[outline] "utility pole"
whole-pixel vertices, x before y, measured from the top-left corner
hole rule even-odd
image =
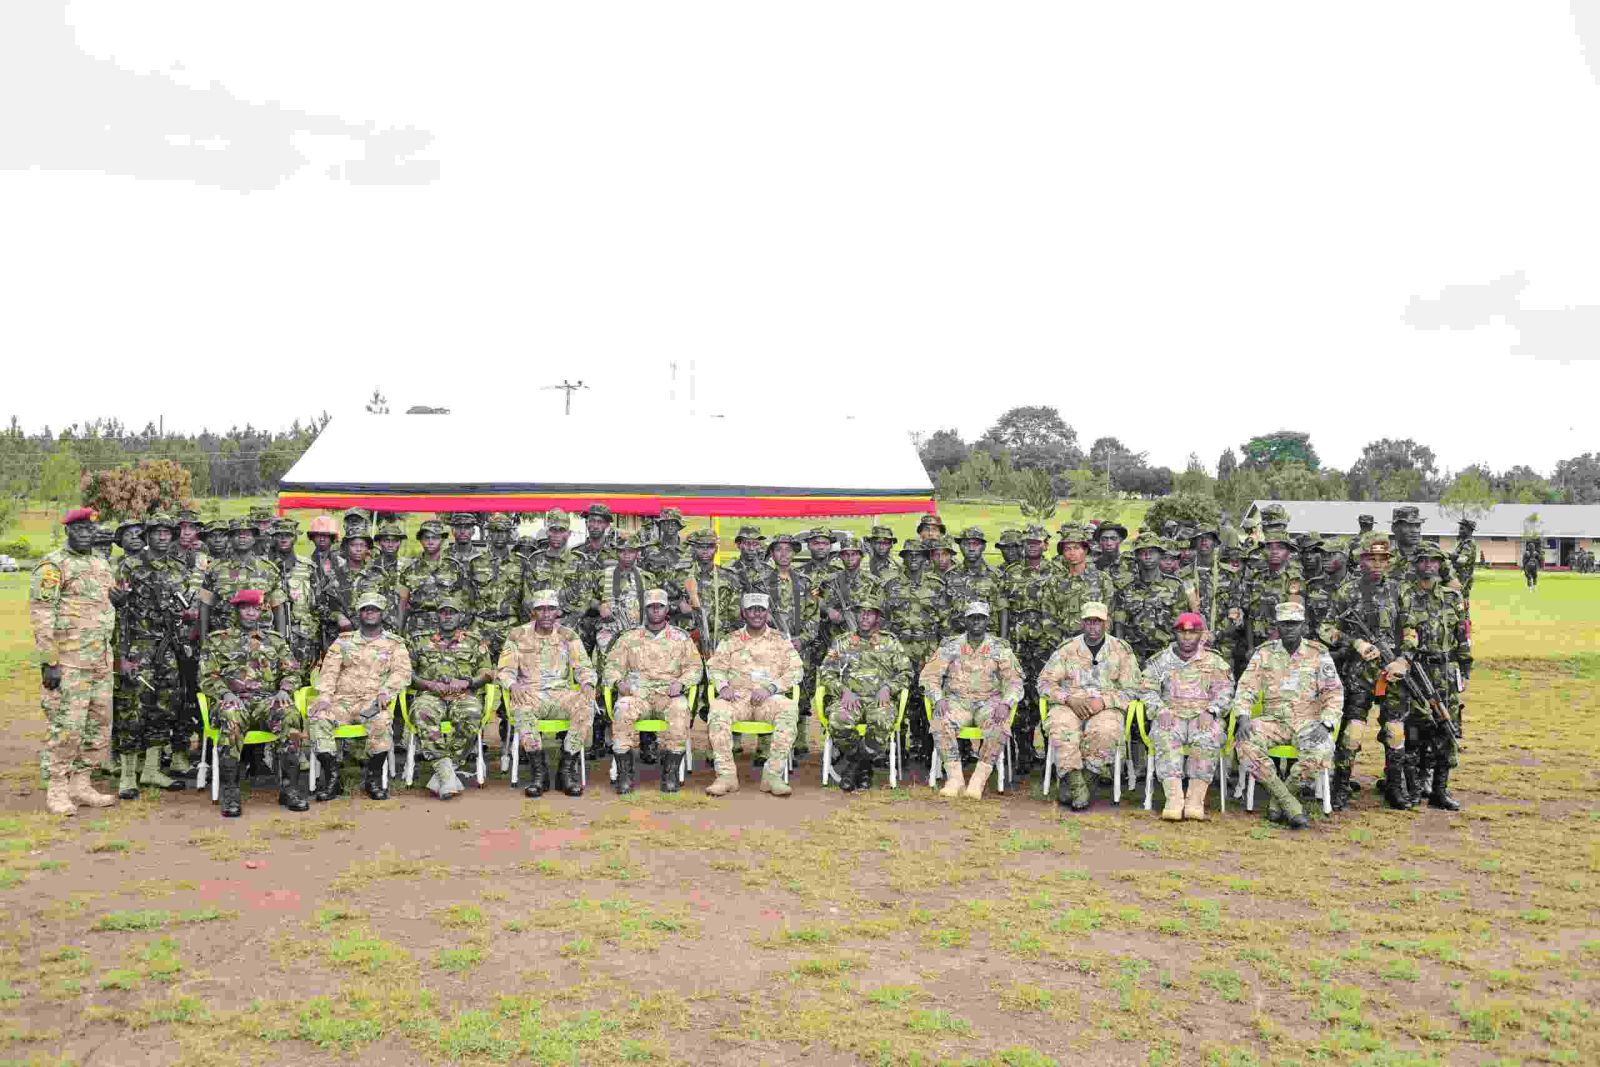
[[[545,390],[564,390],[566,394],[565,399],[565,414],[570,416],[572,395],[576,390],[589,388],[581,379],[575,383],[569,382],[564,379],[560,385],[541,387]]]

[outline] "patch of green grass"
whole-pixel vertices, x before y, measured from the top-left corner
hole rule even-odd
[[[1388,962],[1379,973],[1383,980],[1412,982],[1418,979],[1418,969],[1416,963],[1408,958],[1400,957]]]
[[[973,1029],[970,1023],[953,1015],[942,1009],[922,1009],[913,1013],[907,1022],[907,1028],[914,1033],[923,1034],[952,1034],[963,1035],[970,1034]]]
[[[99,981],[99,987],[103,990],[132,990],[142,983],[143,977],[138,971],[126,969],[116,969],[103,973]]]
[[[481,908],[473,904],[457,903],[435,913],[434,918],[443,926],[449,929],[461,929],[482,927],[486,922]]]
[[[456,972],[467,972],[478,966],[484,959],[486,954],[482,948],[472,946],[457,948],[443,949],[438,953],[437,964],[440,969]]]
[[[327,943],[324,949],[324,957],[330,964],[369,975],[408,964],[411,959],[410,954],[402,948],[378,937],[368,929],[358,928],[340,933]]]
[[[336,1002],[327,997],[315,997],[298,1013],[296,1037],[320,1048],[335,1048],[345,1052],[352,1051],[379,1039],[384,1031],[378,1019],[355,1014],[344,1004]]]
[[[97,931],[139,931],[159,929],[169,925],[184,925],[235,918],[237,914],[211,906],[203,908],[174,913],[170,911],[159,909],[110,912],[100,917],[91,928]]]
[[[1223,1001],[1234,1003],[1241,1001],[1243,996],[1243,981],[1237,972],[1229,968],[1209,968],[1198,971],[1196,976],[1202,984],[1213,990]]]

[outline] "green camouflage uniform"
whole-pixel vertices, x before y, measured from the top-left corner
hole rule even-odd
[[[289,603],[282,589],[278,568],[260,555],[253,553],[244,559],[234,558],[217,562],[204,573],[198,594],[200,601],[210,607],[210,628],[237,627],[237,612],[230,602],[235,594],[248,588],[263,591],[263,616],[270,623],[273,611]]]
[[[476,606],[467,566],[442,550],[436,559],[430,560],[425,554],[411,559],[400,574],[400,586],[407,601],[406,627],[408,635],[438,629],[438,606],[445,597],[453,595],[461,598],[473,611]]]
[[[130,685],[130,699],[116,710],[126,718],[113,722],[113,744],[117,755],[131,754],[172,741],[181,717],[182,686],[178,662],[188,645],[189,627],[180,619],[186,604],[193,602],[194,573],[172,555],[161,556],[148,549],[133,557],[124,557],[119,567],[119,582],[129,587],[121,614],[117,657],[138,673]]]
[[[267,559],[277,568],[279,575],[279,591],[287,604],[289,640],[296,661],[301,664],[314,663],[321,652],[320,641],[322,621],[318,611],[313,586],[313,573],[310,562],[293,553],[283,554],[271,552]]]
[[[866,640],[858,633],[841,636],[832,643],[819,668],[819,683],[824,687],[829,731],[840,751],[848,751],[855,743],[855,726],[866,725],[868,742],[876,748],[887,744],[896,719],[898,695],[909,684],[911,669],[910,660],[896,638],[879,630]],[[840,696],[846,688],[860,698],[860,703],[851,711],[840,705]],[[890,692],[889,702],[880,704],[877,693],[886,687]]]
[[[245,733],[256,729],[278,735],[280,758],[288,766],[297,764],[304,730],[291,699],[293,692],[303,684],[303,669],[289,642],[265,625],[248,629],[232,628],[214,631],[208,637],[200,662],[200,686],[212,705],[211,720],[219,730],[219,750],[233,760],[240,759]]]
[[[1116,635],[1129,644],[1142,664],[1173,641],[1173,629],[1178,615],[1188,609],[1186,590],[1182,583],[1168,576],[1157,574],[1148,582],[1137,576],[1118,591],[1111,613]]]
[[[421,759],[431,762],[445,759],[460,763],[476,752],[476,741],[483,715],[483,691],[470,689],[449,696],[420,690],[408,706],[416,732]],[[450,680],[472,680],[493,669],[489,645],[481,635],[459,628],[452,637],[438,630],[414,634],[406,641],[412,663],[412,682],[440,682]],[[447,723],[451,726],[448,735],[442,728]]]
[[[502,555],[492,547],[474,557],[470,567],[470,576],[476,597],[473,629],[487,644],[491,662],[496,661],[506,635],[512,627],[521,623],[523,616],[522,600],[524,583],[522,561],[508,550]]]
[[[1369,661],[1356,652],[1356,641],[1363,640],[1358,631],[1362,626],[1393,652],[1399,648],[1399,582],[1383,577],[1371,581],[1363,571],[1362,576],[1339,585],[1317,634],[1340,666],[1344,689],[1341,727],[1334,767],[1343,782],[1353,769],[1376,696],[1375,689],[1385,664],[1381,658]],[[1340,620],[1346,616],[1353,616],[1360,621],[1360,628]]]

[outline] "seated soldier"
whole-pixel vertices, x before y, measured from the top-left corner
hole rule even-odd
[[[412,686],[419,693],[411,709],[422,758],[434,765],[427,788],[443,801],[465,791],[455,765],[474,753],[483,713],[482,690],[492,679],[488,641],[462,628],[466,618],[460,594],[449,593],[438,604],[438,629],[415,633],[408,642],[413,665]],[[451,732],[447,733],[442,728],[448,722]]]
[[[926,699],[932,702],[930,728],[948,780],[940,795],[952,797],[965,793],[968,798],[980,799],[1008,736],[1012,706],[1023,696],[1021,668],[1014,653],[1003,640],[988,635],[990,612],[986,601],[970,601],[963,612],[964,634],[944,640],[921,671],[920,680]],[[969,784],[964,782],[958,742],[960,728],[974,725],[982,730],[979,759]]]
[[[548,786],[548,774],[538,722],[547,718],[566,720],[569,724],[561,751],[557,783],[568,796],[581,796],[583,791],[579,764],[589,740],[597,676],[576,630],[557,624],[561,609],[557,592],[549,588],[535,592],[532,599],[533,622],[509,630],[497,667],[497,681],[506,691],[524,756],[530,763],[526,796],[539,797]]]
[[[695,643],[685,631],[668,623],[671,607],[666,590],[654,587],[644,594],[643,607],[644,625],[622,632],[605,656],[604,685],[615,688],[613,746],[617,761],[616,793],[631,793],[635,784],[635,751],[639,744],[636,724],[642,718],[661,718],[667,722],[660,785],[661,792],[679,791],[679,767],[684,757],[690,729],[690,709],[685,690],[699,680],[702,666]]]
[[[1107,634],[1110,613],[1104,602],[1086,601],[1081,608],[1082,633],[1061,645],[1052,655],[1041,672],[1037,688],[1049,705],[1044,729],[1053,746],[1058,782],[1058,804],[1077,812],[1090,807],[1091,789],[1084,770],[1102,778],[1110,777],[1129,704],[1138,694],[1143,680],[1134,651],[1128,643]]]
[[[871,788],[874,762],[886,750],[898,715],[895,693],[906,689],[910,680],[910,660],[896,638],[881,631],[882,599],[877,590],[856,590],[857,632],[835,638],[819,667],[818,676],[827,693],[829,732],[841,758],[837,771],[841,791]],[[865,734],[857,734],[858,723],[866,726]]]
[[[304,732],[293,714],[293,693],[302,681],[301,667],[293,655],[288,640],[261,623],[263,592],[248,588],[233,595],[229,601],[236,610],[238,625],[208,634],[199,666],[199,687],[211,702],[218,738],[219,801],[222,817],[238,817],[241,813],[239,782],[243,737],[253,729],[278,735],[277,771],[280,781],[279,804],[299,813],[310,806],[297,786],[299,752]]]
[[[774,724],[771,745],[759,788],[778,797],[792,793],[783,775],[795,740],[799,708],[788,692],[802,680],[803,664],[791,641],[769,626],[769,595],[747,591],[740,600],[744,627],[724,637],[707,663],[707,672],[714,694],[710,702],[708,726],[717,778],[706,790],[707,795],[722,796],[739,790],[732,748],[732,722],[757,721]]]
[[[1269,818],[1299,830],[1310,824],[1293,789],[1279,778],[1267,750],[1291,742],[1299,753],[1292,773],[1299,782],[1312,781],[1332,764],[1334,744],[1333,735],[1341,716],[1344,689],[1326,647],[1305,639],[1305,607],[1294,601],[1282,601],[1275,610],[1279,639],[1268,641],[1254,652],[1238,684],[1233,702],[1236,746],[1241,763],[1272,797]],[[1258,698],[1264,701],[1260,717],[1253,717],[1251,709]]]
[[[1197,613],[1185,612],[1175,621],[1175,641],[1151,659],[1143,669],[1143,699],[1150,731],[1154,775],[1162,784],[1166,802],[1160,817],[1167,820],[1204,820],[1204,798],[1215,772],[1223,740],[1223,720],[1233,696],[1232,668],[1222,657],[1201,647],[1206,621]],[[1183,779],[1189,779],[1185,796]]]
[[[309,710],[309,729],[321,780],[314,799],[328,801],[341,794],[334,731],[337,725],[363,724],[367,729],[364,789],[373,800],[389,799],[381,774],[392,745],[392,702],[411,681],[411,658],[401,638],[381,628],[387,601],[379,591],[369,591],[357,599],[358,630],[341,634],[324,655],[318,685],[320,695]]]

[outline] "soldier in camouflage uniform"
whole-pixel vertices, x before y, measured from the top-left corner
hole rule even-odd
[[[449,516],[450,543],[444,553],[469,570],[472,563],[484,550],[473,543],[473,535],[478,523],[477,516],[470,512],[456,512]]]
[[[1022,538],[1022,532],[1015,529],[1004,529],[996,543],[1002,558],[1001,571],[1020,563],[1024,556],[1024,548]]]
[[[457,558],[442,551],[444,536],[444,524],[429,519],[421,524],[416,535],[423,549],[422,554],[409,560],[401,573],[400,586],[408,635],[438,628],[437,609],[445,597],[454,594],[462,597],[470,612],[475,607],[470,574],[466,565]]]
[[[1319,639],[1328,647],[1340,671],[1344,690],[1342,720],[1333,768],[1331,806],[1338,811],[1347,807],[1352,790],[1352,774],[1375,700],[1389,684],[1379,650],[1364,633],[1386,644],[1391,651],[1398,647],[1399,583],[1387,576],[1390,543],[1386,534],[1366,534],[1359,550],[1359,576],[1338,586],[1318,628]],[[1392,759],[1399,773],[1404,750],[1397,747]]]
[[[717,539],[715,533],[707,526],[693,532],[687,541],[694,558],[691,573],[685,578],[685,593],[688,600],[688,579],[692,579],[695,600],[699,602],[699,610],[692,604],[686,627],[680,621],[679,626],[698,636],[702,658],[707,659],[724,636],[741,626],[739,606],[741,592],[738,586],[738,578],[729,569],[716,565]]]
[[[427,788],[443,801],[465,791],[457,771],[474,751],[483,716],[482,689],[493,680],[490,647],[483,635],[462,629],[467,619],[464,602],[458,594],[448,594],[438,603],[438,629],[412,634],[407,643],[412,665],[411,686],[419,693],[410,710],[422,759],[434,765]]]
[[[842,620],[837,622],[824,610],[827,594],[842,566],[833,553],[833,533],[824,527],[799,535],[805,542],[809,557],[795,566],[807,581],[819,612],[818,626],[814,639],[801,653],[804,666],[800,703],[802,715],[806,715],[813,699],[817,670],[833,638],[844,631]],[[795,752],[802,755],[807,750],[803,731]]]
[[[1473,535],[1477,525],[1472,519],[1462,518],[1458,522],[1457,542],[1451,557],[1451,563],[1460,585],[1464,601],[1470,611],[1470,600],[1479,553],[1479,549]],[[1588,553],[1585,552],[1585,573],[1587,570]]]
[[[931,701],[930,725],[939,755],[949,779],[940,794],[951,797],[961,794],[974,799],[981,798],[988,778],[1003,749],[1013,706],[1022,698],[1023,686],[1020,666],[1008,644],[988,634],[990,611],[988,604],[975,601],[968,604],[963,615],[964,634],[946,639],[923,667],[919,678],[926,700]],[[960,728],[975,725],[982,730],[982,747],[970,782],[964,783],[957,735]]]
[[[1084,771],[1102,779],[1111,775],[1129,703],[1139,695],[1142,682],[1138,660],[1130,644],[1107,633],[1110,613],[1104,603],[1088,602],[1081,607],[1080,633],[1054,650],[1039,677],[1038,686],[1049,707],[1044,727],[1054,749],[1055,768],[1059,776],[1058,803],[1078,812],[1088,809],[1092,789]]]
[[[1003,604],[1002,579],[999,570],[989,565],[984,558],[987,539],[981,528],[974,526],[962,530],[957,544],[961,554],[961,561],[943,577],[952,603],[961,608],[973,601],[982,601],[991,605]],[[952,631],[963,627],[960,617],[953,616],[947,621]]]
[[[604,567],[599,576],[599,618],[594,655],[597,669],[603,673],[605,659],[611,646],[620,634],[642,624],[645,592],[660,585],[656,577],[637,566],[644,547],[636,533],[617,537],[614,544],[615,559]],[[593,725],[592,742],[587,758],[596,760],[612,748],[608,735],[609,723],[600,710]]]
[[[1188,543],[1193,555],[1179,574],[1194,589],[1198,603],[1197,612],[1205,619],[1208,633],[1215,632],[1220,614],[1218,592],[1223,580],[1222,569],[1218,553],[1221,537],[1215,524],[1203,523],[1192,529]]]
[[[1334,754],[1333,732],[1339,724],[1344,697],[1343,687],[1329,652],[1322,644],[1305,639],[1305,607],[1297,601],[1283,600],[1275,606],[1276,637],[1255,650],[1240,680],[1233,700],[1237,754],[1244,769],[1263,785],[1272,798],[1269,819],[1286,822],[1294,830],[1310,825],[1293,788],[1280,779],[1267,750],[1291,742],[1299,753],[1290,777],[1303,784],[1314,782],[1319,774],[1331,767]],[[1256,700],[1263,701],[1260,717],[1251,715]]]
[[[1328,619],[1339,590],[1349,580],[1345,569],[1346,547],[1338,538],[1322,538],[1320,542],[1322,549],[1318,559],[1318,570],[1314,572],[1305,586],[1305,605],[1307,609],[1307,625],[1309,634],[1320,634],[1323,622]],[[1337,666],[1340,656],[1335,655]]]
[[[373,800],[389,800],[389,791],[383,784],[383,771],[393,744],[394,700],[411,681],[411,656],[400,636],[383,629],[383,597],[372,591],[355,602],[357,629],[339,636],[322,658],[322,673],[316,683],[320,694],[306,713],[313,752],[322,781],[315,794],[316,800],[331,800],[342,792],[333,730],[336,726],[361,724],[367,728],[367,756],[362,785]]]
[[[354,621],[349,615],[351,607],[345,600],[347,561],[344,553],[334,548],[339,535],[333,517],[322,515],[311,519],[306,536],[313,546],[313,552],[307,561],[310,571],[312,591],[320,626],[320,645],[318,659],[339,635],[354,628]]]
[[[1188,607],[1185,588],[1175,578],[1169,579],[1160,573],[1159,562],[1164,552],[1160,539],[1145,533],[1135,540],[1133,547],[1137,570],[1133,580],[1122,586],[1117,593],[1112,612],[1115,636],[1127,642],[1142,664],[1173,641],[1172,628],[1177,616]]]
[[[302,728],[293,705],[293,693],[303,683],[303,669],[288,640],[262,625],[262,590],[241,590],[231,598],[238,625],[210,633],[200,661],[201,691],[209,698],[218,732],[218,779],[221,816],[238,817],[241,813],[240,764],[245,734],[252,730],[269,731],[278,737],[279,805],[300,813],[310,806],[297,784]]]
[[[201,641],[198,598],[192,595],[180,617],[180,642],[178,664],[180,683],[180,697],[172,739],[171,768],[176,775],[187,775],[192,769],[188,756],[189,740],[200,732],[197,701],[199,656]],[[188,573],[186,588],[192,592],[198,590],[203,572],[209,565],[200,537],[202,526],[199,514],[187,507],[177,513],[177,538],[171,551],[173,557],[182,563]]]
[[[606,655],[602,682],[615,691],[613,745],[617,763],[616,793],[623,796],[635,788],[634,752],[640,737],[635,725],[643,718],[659,718],[667,721],[660,785],[661,792],[678,792],[680,785],[679,772],[689,737],[691,713],[686,690],[701,678],[702,662],[688,633],[669,623],[671,601],[665,589],[654,588],[645,592],[642,624],[621,634]]]
[[[1439,696],[1449,717],[1459,726],[1461,693],[1467,687],[1472,658],[1462,600],[1446,586],[1442,573],[1446,557],[1435,545],[1425,544],[1418,548],[1413,579],[1401,585],[1399,596],[1400,660],[1391,673],[1421,672],[1426,675],[1427,687]],[[1426,707],[1403,685],[1390,685],[1381,714],[1387,756],[1402,729],[1406,757],[1404,783],[1412,806],[1426,793],[1431,806],[1454,812],[1461,806],[1448,791],[1449,777],[1459,758],[1454,736],[1447,725],[1434,722]],[[1394,794],[1388,762],[1386,757],[1386,794]]]
[[[593,503],[584,512],[587,537],[585,541],[576,546],[573,550],[588,568],[597,572],[607,564],[616,560],[609,536],[614,519],[611,509],[605,504]]]
[[[758,721],[774,723],[769,757],[762,772],[761,790],[782,797],[792,792],[783,775],[793,745],[798,722],[798,708],[788,692],[801,681],[804,666],[789,640],[769,627],[769,597],[763,592],[746,592],[741,599],[741,613],[745,626],[723,639],[707,664],[707,672],[713,691],[708,726],[717,778],[706,790],[708,795],[722,796],[739,790],[732,750],[731,724],[736,721]]]
[[[388,605],[384,617],[384,628],[396,633],[405,633],[403,604],[401,596],[401,576],[404,562],[399,555],[399,550],[405,539],[404,527],[393,518],[384,518],[376,526],[375,537],[378,554],[368,565],[368,582],[362,583],[361,593],[373,588],[383,594]]]
[[[1418,553],[1425,545],[1422,536],[1423,521],[1418,507],[1414,505],[1404,505],[1393,509],[1391,515],[1391,541],[1393,556],[1391,563],[1391,576],[1398,578],[1403,582],[1409,581],[1416,573],[1415,561]],[[1441,555],[1440,576],[1446,584],[1460,589],[1448,557]]]
[[[1127,528],[1117,521],[1102,521],[1095,529],[1095,544],[1098,550],[1093,559],[1093,566],[1112,579],[1114,585],[1119,588],[1133,579],[1134,567],[1131,560],[1121,553],[1121,546],[1128,536]]]
[[[911,689],[907,705],[914,709],[924,706],[919,672],[943,639],[943,620],[948,617],[949,611],[944,584],[929,573],[927,542],[919,538],[904,543],[900,550],[901,574],[885,583],[881,600],[888,615],[887,628],[896,636],[908,657],[911,673]],[[932,759],[933,741],[926,716],[910,714],[908,755],[913,761]]]
[[[675,572],[688,562],[689,554],[680,542],[680,536],[683,526],[681,511],[675,507],[665,507],[655,521],[656,539],[646,550],[641,558],[641,564],[647,571],[659,575]]]
[[[508,515],[496,513],[486,523],[489,546],[472,560],[469,571],[475,596],[474,630],[487,642],[491,661],[496,663],[507,632],[522,621],[521,599],[523,588],[522,563],[511,552],[512,521]]]
[[[1089,602],[1108,604],[1114,603],[1116,590],[1114,573],[1095,566],[1090,559],[1095,537],[1089,527],[1076,523],[1065,523],[1058,530],[1057,558],[1050,565],[1054,571],[1053,580],[1046,594],[1045,609],[1049,622],[1049,635],[1053,647],[1081,633],[1082,608]]]
[[[562,608],[556,591],[542,588],[532,596],[533,622],[510,630],[497,666],[496,679],[507,692],[523,756],[529,763],[529,783],[524,795],[537,798],[547,789],[548,775],[538,724],[541,719],[565,719],[569,725],[562,744],[556,784],[569,796],[581,796],[583,789],[579,769],[591,730],[595,704],[595,688],[598,677],[576,630],[558,623]]]
[[[181,618],[194,599],[193,573],[171,553],[176,523],[169,515],[157,513],[145,523],[145,548],[135,555],[122,557],[117,570],[118,587],[125,592],[118,643],[118,670],[139,698],[127,706],[128,720],[114,725],[114,738],[121,768],[120,793],[136,796],[138,784],[171,790],[184,789],[183,783],[160,772],[161,748],[174,740],[180,717],[182,687],[178,663],[188,642],[188,627]],[[135,782],[133,765],[140,748],[146,753],[143,772]],[[186,734],[180,743],[187,748]]]
[[[858,631],[835,638],[819,667],[818,678],[827,695],[828,726],[833,742],[843,761],[835,768],[841,791],[871,788],[874,762],[886,752],[897,715],[895,693],[905,690],[910,680],[911,662],[896,638],[881,631],[883,599],[875,588],[858,589],[854,609]],[[857,735],[857,725],[865,726],[865,733]]]
[[[287,625],[287,638],[296,663],[308,668],[315,663],[320,653],[321,624],[313,588],[313,573],[310,563],[297,555],[293,548],[298,537],[298,525],[294,520],[285,518],[276,521],[271,528],[272,548],[267,560],[277,568],[279,575],[278,591],[286,603]]]
[[[1051,652],[1059,642],[1050,614],[1049,599],[1051,590],[1058,580],[1059,571],[1044,561],[1044,550],[1049,538],[1043,526],[1031,524],[1017,536],[1022,550],[1021,559],[1002,570],[1000,637],[1011,644],[1019,660],[1024,680],[1024,695],[1012,728],[1016,751],[1018,777],[1027,775],[1038,761],[1034,741],[1035,729],[1041,725],[1038,703],[1037,679]]]
[[[598,572],[587,567],[585,560],[569,547],[570,525],[567,513],[553,508],[545,514],[545,526],[548,544],[531,559],[525,569],[521,602],[524,619],[531,620],[533,596],[538,591],[549,590],[557,593],[561,623],[581,633],[584,619],[590,603],[598,601]]]
[[[1293,546],[1288,534],[1275,526],[1263,535],[1264,562],[1253,571],[1247,563],[1237,579],[1243,583],[1236,607],[1230,603],[1227,625],[1236,632],[1248,658],[1256,648],[1276,638],[1276,606],[1281,603],[1304,604],[1304,583],[1298,563],[1292,560]]]
[[[1224,719],[1231,703],[1234,688],[1231,666],[1218,655],[1201,647],[1206,625],[1200,614],[1186,611],[1175,623],[1175,641],[1144,666],[1141,697],[1149,723],[1154,776],[1162,782],[1165,802],[1161,817],[1168,821],[1205,819],[1205,796],[1216,769],[1223,741]],[[1189,778],[1185,793],[1184,777]]]
[[[231,604],[233,594],[245,589],[263,590],[265,607],[270,610],[270,627],[281,634],[287,626],[287,599],[282,592],[277,567],[257,553],[257,528],[247,520],[235,520],[230,524],[234,552],[229,559],[215,562],[204,574],[198,593],[200,605],[200,630],[207,635],[214,629],[237,625]]]
[[[945,536],[948,529],[936,513],[925,513],[919,520],[916,530],[917,538],[926,542],[931,542]]]
[[[227,520],[214,520],[205,524],[202,529],[202,537],[204,545],[206,562],[199,569],[204,570],[216,562],[228,558],[231,554],[231,536]]]
[[[109,746],[112,709],[113,639],[117,615],[110,600],[114,582],[111,565],[93,551],[94,513],[85,507],[65,513],[66,547],[47,554],[34,568],[30,582],[29,611],[41,677],[40,702],[49,727],[43,769],[47,779],[46,808],[52,815],[73,816],[78,805],[102,807],[115,803],[115,798],[97,792],[90,784],[90,772],[105,759]]]
[[[899,572],[893,556],[894,546],[898,540],[889,526],[874,525],[865,540],[868,551],[867,570],[881,585]]]

